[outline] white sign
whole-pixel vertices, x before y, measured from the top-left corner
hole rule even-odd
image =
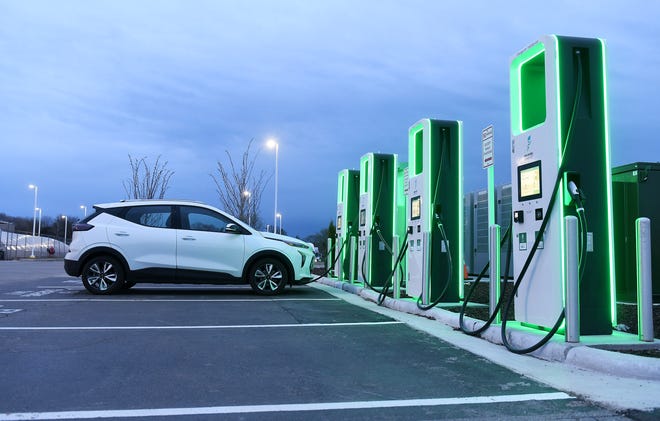
[[[494,129],[492,125],[491,125],[482,130],[482,167],[485,169],[493,165],[494,163]]]

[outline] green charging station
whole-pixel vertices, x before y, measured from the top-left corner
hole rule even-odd
[[[397,156],[392,154],[367,153],[360,158],[359,192],[358,239],[358,282],[367,283],[373,287],[383,287],[391,273],[394,252],[392,248],[395,235],[397,168]]]
[[[432,302],[458,302],[463,295],[463,225],[462,122],[456,121],[422,119],[410,127],[408,144],[409,156],[409,181],[407,207],[408,248],[407,253],[408,277],[406,294],[415,298],[421,297],[421,303],[426,305]]]
[[[515,318],[523,324],[545,328],[552,327],[563,310],[567,271],[564,261],[566,234],[563,227],[565,215],[576,215],[580,223],[581,276],[579,284],[580,332],[585,335],[610,334],[616,317],[615,309],[612,198],[608,128],[605,44],[602,40],[549,35],[544,36],[515,55],[510,64],[512,154],[511,160],[513,228],[513,253],[514,279],[523,278],[515,298]]]
[[[336,239],[335,252],[334,256],[336,261],[334,269],[336,277],[340,280],[349,281],[354,281],[357,273],[357,267],[356,250],[352,244],[351,238],[357,238],[358,221],[359,211],[359,187],[360,174],[358,170],[343,169],[338,175],[337,207],[336,224]]]

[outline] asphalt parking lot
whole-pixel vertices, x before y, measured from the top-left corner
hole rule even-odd
[[[545,385],[411,327],[392,318],[349,303],[313,286],[287,288],[286,293],[272,298],[255,296],[248,288],[239,287],[138,285],[126,293],[103,298],[86,293],[79,280],[65,275],[60,261],[12,261],[0,263],[0,420],[29,419],[74,419],[100,417],[116,419],[271,419],[312,419],[345,420],[384,419],[565,418],[626,419],[621,415]]]

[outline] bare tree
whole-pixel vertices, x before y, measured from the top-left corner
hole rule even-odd
[[[210,174],[216,185],[216,191],[225,210],[245,222],[249,223],[254,227],[260,227],[261,222],[257,212],[260,207],[261,197],[268,178],[263,170],[255,175],[254,168],[257,155],[250,157],[250,149],[254,139],[250,139],[238,168],[236,166],[229,151],[225,151],[228,158],[228,165],[217,162],[217,168],[218,176]]]
[[[126,193],[129,199],[163,199],[169,186],[170,180],[174,172],[167,168],[168,161],[160,163],[161,155],[158,156],[153,166],[149,167],[146,161],[147,157],[135,158],[128,154],[131,170],[131,178],[122,182]]]

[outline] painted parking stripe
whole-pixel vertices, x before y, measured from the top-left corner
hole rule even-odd
[[[18,298],[16,299],[0,299],[0,302],[109,302],[107,303],[116,302],[257,302],[270,303],[278,301],[341,301],[341,298],[289,298],[261,299],[250,298],[248,299],[151,299],[147,298],[143,299],[139,299],[91,298],[71,298],[61,299],[57,298],[33,299],[24,299]]]
[[[0,414],[0,420],[12,421],[19,420],[54,420],[104,418],[154,417],[173,416],[236,414],[245,414],[275,412],[323,411],[332,410],[369,409],[407,407],[441,406],[456,405],[503,403],[530,401],[540,401],[573,399],[573,397],[562,392],[547,393],[449,398],[366,401],[315,403],[260,405],[203,407],[191,408],[166,408],[123,410],[107,410],[56,412],[26,413],[10,413]]]
[[[398,321],[382,321],[380,322],[355,322],[333,323],[282,324],[254,325],[201,325],[179,326],[78,326],[72,326],[68,327],[62,326],[44,326],[6,327],[4,326],[0,327],[0,331],[64,331],[68,330],[91,331],[118,330],[196,330],[248,329],[273,328],[316,327],[334,327],[357,326],[401,325],[405,323]]]

